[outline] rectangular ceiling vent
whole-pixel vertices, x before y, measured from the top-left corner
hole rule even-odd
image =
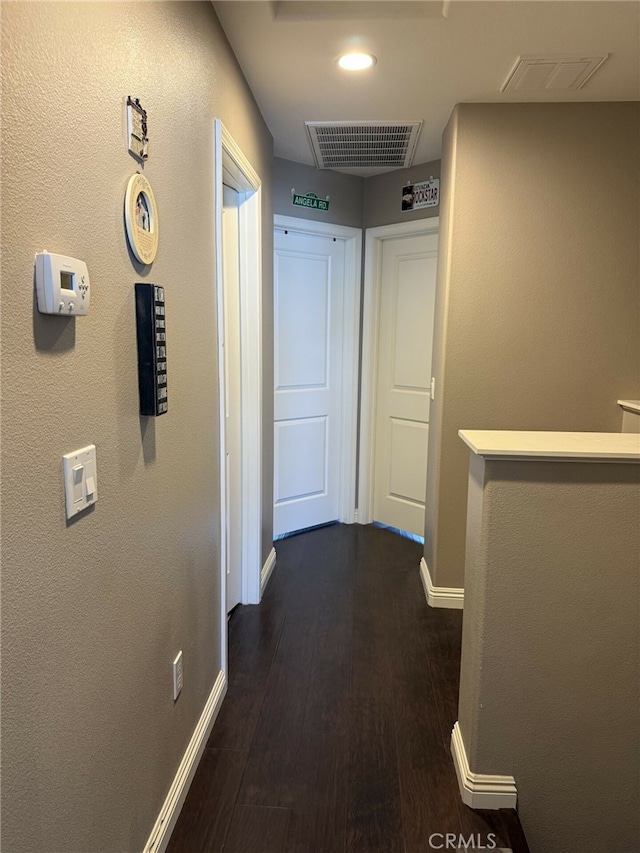
[[[416,2],[416,0],[376,0],[372,2],[364,2],[364,0],[309,0],[273,0],[269,4],[273,19],[277,21],[337,21],[352,20],[356,21],[390,19],[418,19],[447,17],[449,0],[431,0],[431,2]]]
[[[522,92],[572,90],[577,90],[583,87],[587,81],[604,62],[608,58],[608,54],[596,56],[546,56],[526,55],[520,56],[501,89],[502,92]]]
[[[405,168],[411,165],[420,131],[423,122],[396,122],[366,121],[305,122],[317,169],[342,169]]]

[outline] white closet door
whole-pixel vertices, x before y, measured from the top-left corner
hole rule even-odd
[[[343,334],[344,241],[327,237],[275,230],[274,302],[275,370],[274,536],[339,519],[340,502],[341,369]]]
[[[430,396],[430,386],[434,315],[437,250],[437,234],[388,238],[382,241],[375,424],[373,515],[374,520],[420,535],[424,535],[424,524]]]

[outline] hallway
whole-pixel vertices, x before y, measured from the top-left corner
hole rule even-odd
[[[168,848],[169,853],[416,853],[444,848],[444,834],[476,838],[471,850],[488,841],[518,853],[529,853],[514,812],[473,812],[461,803],[449,747],[451,729],[457,717],[457,692],[462,612],[428,608],[418,574],[421,546],[374,526],[334,525],[279,541],[276,567],[261,605],[237,607],[229,623],[229,689]]]

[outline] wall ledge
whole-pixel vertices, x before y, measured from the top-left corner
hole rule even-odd
[[[261,584],[260,597],[262,598],[264,591],[274,569],[276,564],[276,553],[275,548],[272,548],[267,558],[261,571]]]
[[[625,410],[639,414],[640,414],[640,400],[618,400],[617,403],[619,406]]]
[[[437,587],[433,585],[428,567],[424,556],[420,562],[420,575],[428,605],[434,608],[463,609],[464,603],[464,588],[455,588]]]
[[[637,434],[623,433],[486,430],[459,430],[458,435],[468,446],[472,452],[487,459],[533,461],[573,462],[578,461],[636,463],[640,462],[640,438]]]
[[[458,721],[452,731],[451,748],[462,801],[471,808],[495,810],[500,809],[512,809],[516,807],[517,799],[517,791],[514,777],[473,773],[470,769]]]
[[[227,679],[225,673],[221,670],[218,675],[177,771],[168,793],[148,840],[143,849],[143,853],[163,853],[166,849],[183,805],[203,752],[227,691]]]

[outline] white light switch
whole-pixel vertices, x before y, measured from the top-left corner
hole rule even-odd
[[[73,500],[74,504],[83,499],[83,492],[84,466],[79,465],[72,468],[73,486]]]
[[[97,483],[96,450],[95,445],[91,445],[63,456],[63,467],[65,494],[66,518],[70,519],[97,501]]]

